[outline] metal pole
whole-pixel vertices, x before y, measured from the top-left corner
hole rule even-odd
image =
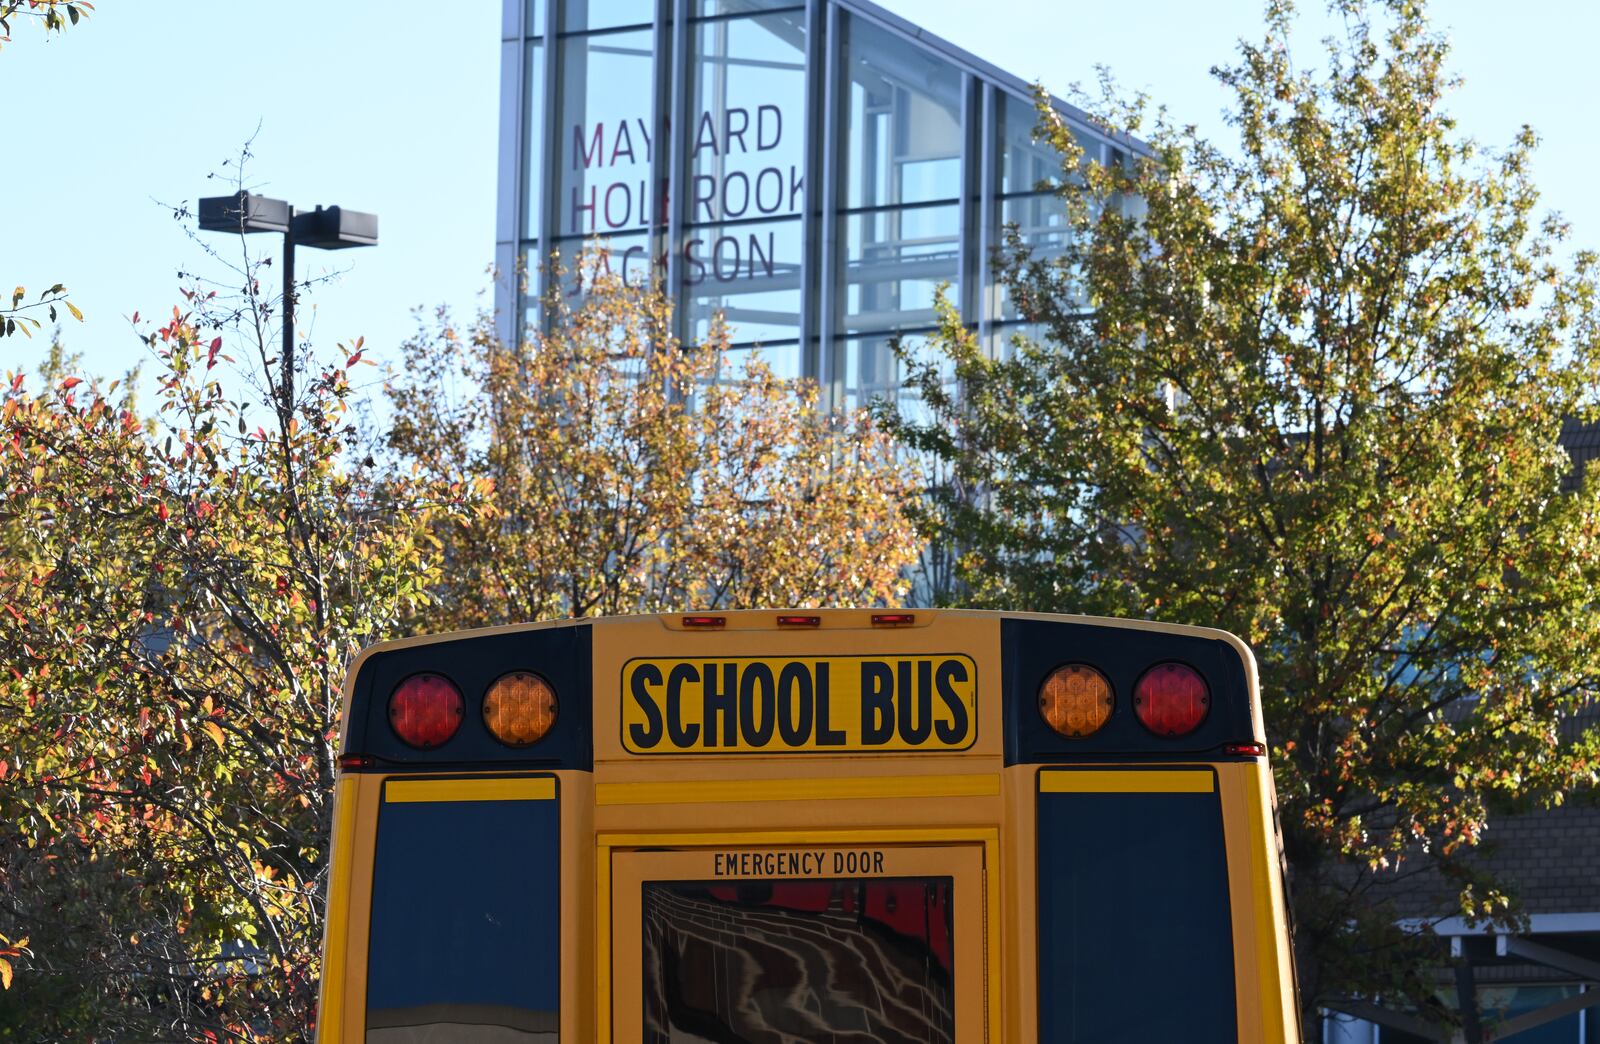
[[[295,261],[293,231],[292,227],[295,209],[291,206],[289,227],[285,229],[282,262],[282,284],[283,288],[282,323],[283,327],[281,367],[281,386],[285,411],[291,416],[294,409],[294,367],[295,333],[294,326],[295,284],[294,275]]]
[[[1463,956],[1455,964],[1455,979],[1458,997],[1458,1009],[1462,1019],[1461,1038],[1468,1044],[1483,1044],[1484,1038],[1477,1002],[1474,971],[1469,957]]]

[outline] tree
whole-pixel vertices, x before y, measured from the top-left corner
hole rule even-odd
[[[580,260],[575,278],[544,301],[552,328],[516,346],[498,344],[487,316],[462,333],[443,316],[408,346],[405,375],[389,391],[394,418],[390,444],[422,479],[469,501],[466,514],[439,517],[437,533],[448,560],[429,621],[454,626],[691,608],[886,604],[902,596],[918,544],[899,503],[912,487],[911,475],[866,416],[830,417],[819,411],[814,384],[780,380],[755,356],[738,366],[729,359],[726,330],[718,322],[703,345],[682,345],[671,333],[672,302],[657,290],[629,288],[600,253]]]
[[[159,327],[140,327],[157,363],[155,410],[142,414],[126,389],[77,376],[58,354],[38,382],[14,373],[3,397],[4,451],[0,453],[0,661],[0,883],[0,1039],[28,1041],[78,1039],[309,1040],[318,970],[338,710],[345,666],[359,649],[414,618],[439,561],[428,541],[429,510],[407,483],[364,466],[351,420],[349,370],[362,360],[360,347],[331,354],[304,349],[284,368],[249,264],[241,303],[198,290]],[[230,384],[256,383],[257,396],[230,401],[218,377],[232,364],[224,348],[249,354]]]
[[[1517,909],[1508,882],[1487,880],[1470,858],[1493,813],[1555,801],[1598,778],[1596,731],[1564,744],[1559,733],[1600,687],[1600,481],[1575,476],[1557,440],[1564,421],[1595,416],[1600,367],[1593,253],[1564,254],[1565,226],[1539,217],[1529,166],[1537,138],[1525,128],[1504,152],[1488,157],[1457,133],[1445,108],[1447,47],[1415,0],[1338,0],[1343,26],[1319,72],[1291,63],[1292,5],[1271,0],[1263,39],[1213,74],[1231,91],[1237,140],[1225,149],[1158,114],[1143,152],[1110,167],[1089,163],[1046,103],[1040,130],[1064,154],[1061,200],[1074,240],[1059,257],[1032,257],[1014,235],[1004,260],[1006,283],[1042,336],[1007,360],[989,359],[949,311],[937,345],[963,391],[957,402],[934,365],[921,365],[915,383],[932,414],[927,424],[884,410],[897,436],[951,470],[918,516],[927,533],[958,548],[967,601],[1016,609],[1084,611],[1220,626],[1245,637],[1256,649],[1290,871],[1307,1032],[1318,1006],[1351,994],[1401,996],[1442,1018],[1427,965],[1438,953],[1427,935],[1396,928],[1397,897],[1408,890],[1434,914],[1512,920]],[[1099,104],[1113,130],[1141,133],[1140,106],[1119,104],[1113,88]]]
[[[411,347],[409,378],[395,389],[394,456],[357,433],[350,371],[364,361],[361,344],[331,353],[301,344],[286,368],[278,355],[277,302],[264,298],[248,252],[229,295],[200,284],[161,325],[133,321],[153,354],[156,400],[146,411],[124,383],[79,376],[77,362],[57,349],[35,376],[9,373],[0,412],[0,827],[0,1041],[139,1039],[308,1041],[314,1017],[339,700],[346,666],[362,645],[409,630],[674,605],[814,604],[892,599],[916,544],[895,499],[911,480],[863,417],[834,424],[817,414],[813,388],[780,382],[758,364],[714,385],[724,353],[673,343],[662,298],[598,278],[580,308],[552,302],[562,330],[514,353],[492,345],[486,322],[465,342],[447,327]],[[482,383],[459,405],[442,405],[434,385],[458,371]]]

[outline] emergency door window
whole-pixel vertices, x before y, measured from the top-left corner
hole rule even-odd
[[[617,983],[615,1040],[640,1040],[653,1044],[713,1041],[869,1040],[891,1042],[950,1042],[982,1040],[983,992],[982,973],[981,856],[974,850],[885,849],[740,849],[717,852],[630,853],[618,856],[617,931],[624,915],[635,933]]]

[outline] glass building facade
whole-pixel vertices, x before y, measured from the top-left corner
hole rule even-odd
[[[897,335],[912,343],[935,326],[935,294],[942,284],[986,345],[999,352],[1021,320],[987,262],[1010,223],[1042,254],[1061,249],[1064,233],[1063,205],[1047,186],[1061,173],[1057,154],[1032,138],[1037,119],[1029,85],[861,0],[504,0],[497,263],[502,274],[497,299],[503,338],[538,318],[536,304],[545,288],[540,262],[553,254],[567,260],[597,240],[608,246],[612,265],[638,281],[659,275],[677,303],[681,337],[698,340],[720,311],[739,349],[758,348],[779,373],[818,379],[830,404],[847,408],[900,392],[901,374],[889,346]],[[1111,161],[1118,146],[1071,106],[1058,107],[1091,156]]]

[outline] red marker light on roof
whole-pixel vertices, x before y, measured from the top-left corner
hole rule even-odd
[[[1209,712],[1209,692],[1205,682],[1196,670],[1182,663],[1169,662],[1156,665],[1145,672],[1134,688],[1133,701],[1136,715],[1146,728],[1160,736],[1177,737],[1189,734],[1199,727]]]
[[[873,614],[871,618],[872,626],[908,626],[914,624],[916,615],[908,613],[901,614]]]
[[[409,746],[424,750],[436,748],[451,739],[459,728],[464,714],[464,700],[458,688],[442,675],[424,672],[408,677],[397,686],[389,699],[388,714],[391,726],[398,737]]]
[[[726,621],[724,616],[696,615],[683,616],[681,622],[684,627],[691,628],[720,628],[725,626]]]
[[[777,624],[781,627],[819,627],[821,622],[820,616],[800,615],[778,615]]]

